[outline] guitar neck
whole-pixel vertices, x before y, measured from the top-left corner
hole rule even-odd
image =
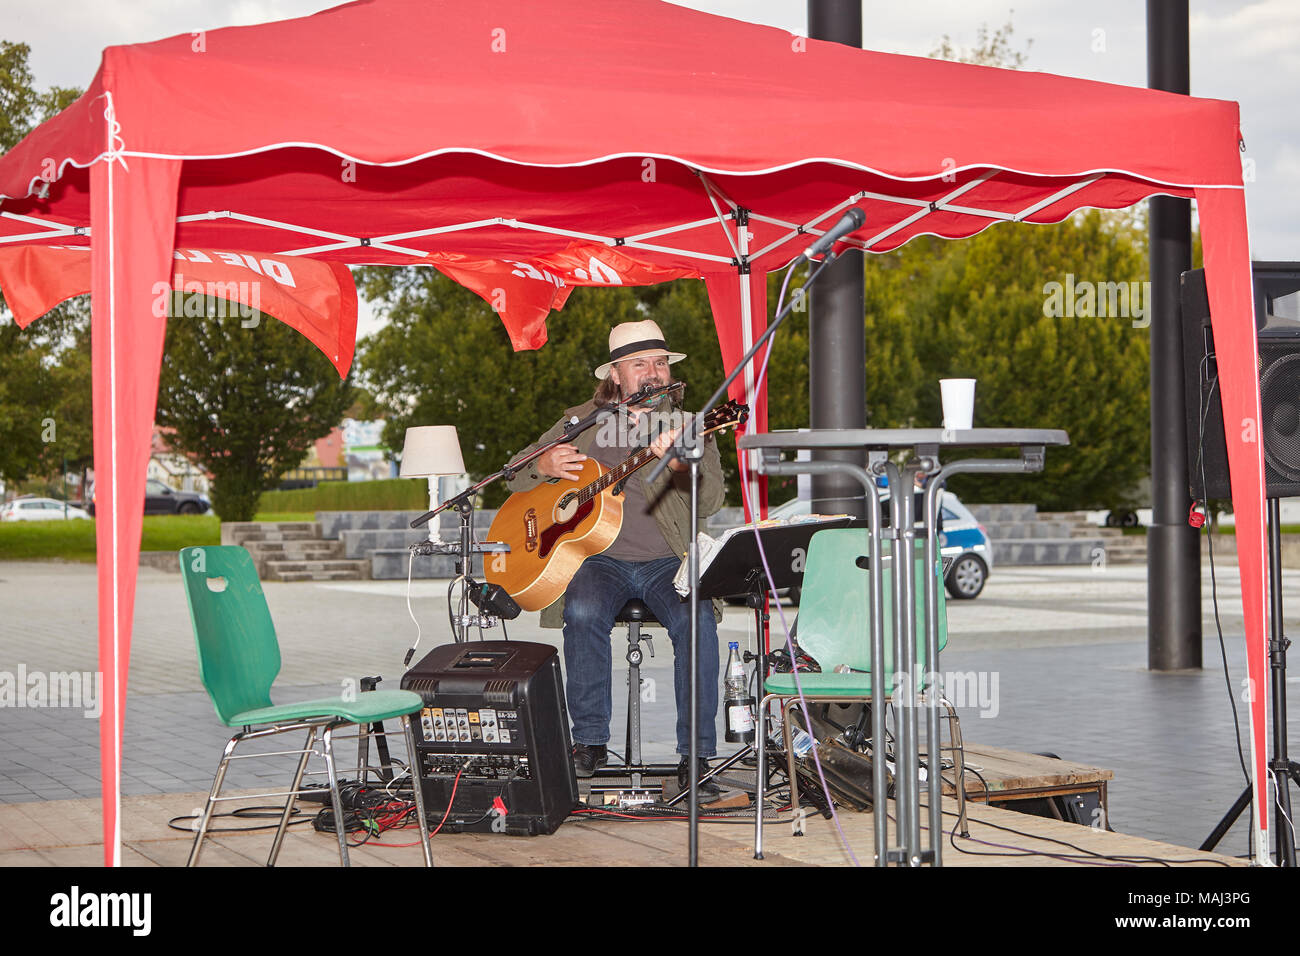
[[[619,465],[611,469],[595,481],[587,485],[578,492],[579,502],[585,502],[594,498],[605,490],[624,480],[642,467],[655,459],[653,452],[648,448],[643,448],[636,452]]]
[[[585,502],[594,498],[605,490],[617,484],[630,476],[643,466],[655,460],[654,452],[648,447],[639,450],[617,466],[611,469],[595,481],[585,486],[577,493],[579,502]],[[702,438],[710,433],[734,423],[730,421],[723,421],[710,426],[706,420],[705,427],[701,429],[700,436]]]
[[[607,472],[595,481],[585,486],[576,493],[579,502],[584,503],[593,499],[607,489],[623,481],[639,469],[655,459],[653,451],[647,447],[637,451],[620,464]],[[719,407],[705,417],[700,433],[701,438],[719,429],[739,424],[747,418],[748,406],[739,406],[733,401]]]

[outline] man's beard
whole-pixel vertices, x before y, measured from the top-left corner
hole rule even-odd
[[[659,396],[643,404],[631,406],[637,408],[663,409],[680,406],[683,389],[681,388]],[[639,388],[629,393],[620,386],[620,401],[626,401],[636,395],[643,387],[660,388],[670,385],[678,384],[676,380],[670,375],[666,381],[648,380]]]

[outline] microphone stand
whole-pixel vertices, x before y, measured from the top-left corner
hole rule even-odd
[[[646,481],[653,482],[673,460],[684,462],[689,468],[691,521],[687,556],[690,587],[690,734],[688,786],[690,791],[689,811],[688,866],[698,866],[698,831],[699,821],[697,749],[698,745],[698,635],[699,581],[698,520],[699,469],[703,454],[703,438],[697,425],[719,402],[729,386],[752,360],[759,350],[775,333],[801,297],[792,295],[791,301],[774,319],[763,334],[743,356],[704,406],[683,429],[677,440],[669,447]],[[829,250],[799,289],[806,289],[837,256]],[[759,746],[767,747],[765,717],[759,732]]]

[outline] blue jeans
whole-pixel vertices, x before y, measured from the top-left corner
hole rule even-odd
[[[567,679],[566,693],[575,744],[604,745],[609,742],[611,710],[611,635],[617,613],[629,599],[641,599],[667,630],[673,647],[677,753],[687,755],[690,747],[690,688],[689,679],[690,603],[680,600],[671,583],[681,562],[674,556],[647,562],[627,562],[597,554],[584,560],[565,592],[563,637]],[[718,638],[712,603],[706,600],[699,604],[698,648],[699,674],[698,757],[710,757],[716,755],[716,721],[719,688]]]

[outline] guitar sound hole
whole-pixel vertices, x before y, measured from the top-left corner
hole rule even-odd
[[[573,531],[590,515],[594,508],[593,500],[581,502],[576,494],[567,494],[556,506],[556,522],[542,532],[538,554],[538,558],[546,558],[556,546],[562,543],[566,535]],[[570,507],[570,517],[560,517],[560,508],[566,501]]]
[[[578,510],[579,500],[577,493],[570,492],[562,496],[556,503],[554,519],[556,524],[567,523]]]

